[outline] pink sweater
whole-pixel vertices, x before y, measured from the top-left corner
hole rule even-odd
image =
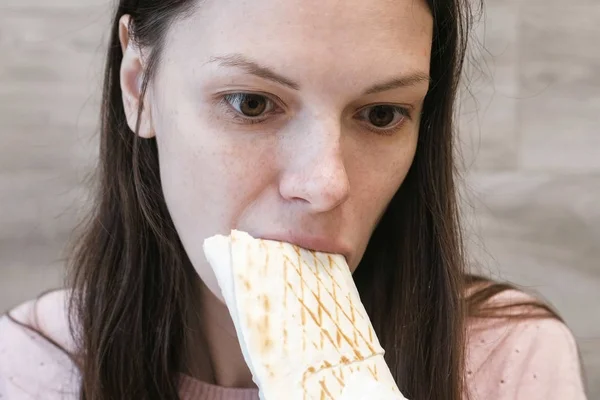
[[[467,366],[468,389],[473,400],[549,400],[553,399],[568,400],[586,399],[582,382],[577,349],[573,336],[566,326],[557,321],[548,319],[536,321],[512,322],[470,321]],[[67,356],[46,340],[2,316],[0,320],[0,400],[42,399],[47,400],[76,399],[78,390],[78,372]],[[10,313],[20,321],[34,321],[40,329],[70,351],[74,344],[69,338],[65,313],[65,292],[55,292],[42,298],[34,311],[32,302],[26,303]],[[258,400],[258,391],[254,389],[228,388],[212,385],[182,374],[180,384],[181,400]],[[525,295],[518,292],[506,292],[500,296],[502,301],[512,301]]]

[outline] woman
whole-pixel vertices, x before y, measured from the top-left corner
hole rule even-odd
[[[307,248],[345,254],[401,392],[411,399],[584,399],[576,348],[571,333],[551,310],[522,293],[466,275],[458,221],[452,143],[454,102],[464,55],[470,19],[468,6],[459,0],[288,1],[180,0],[121,0],[113,21],[104,84],[98,186],[93,211],[79,238],[72,260],[71,290],[49,294],[13,310],[0,324],[2,398],[159,399],[256,399],[256,392],[241,353],[226,307],[217,300],[218,286],[201,250],[203,238],[237,228],[258,237],[290,241]]]

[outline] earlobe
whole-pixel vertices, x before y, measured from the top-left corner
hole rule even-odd
[[[143,61],[141,50],[131,39],[130,24],[130,15],[123,15],[119,22],[119,36],[121,47],[123,54],[120,71],[120,83],[121,87],[123,104],[128,126],[134,133],[136,130],[141,95],[142,83],[144,74]],[[149,96],[145,95],[142,113],[140,119],[140,124],[137,133],[140,137],[146,138],[150,138],[154,136],[150,107],[147,100]]]

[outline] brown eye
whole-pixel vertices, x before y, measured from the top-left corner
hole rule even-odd
[[[381,105],[381,106],[374,106],[368,116],[370,122],[375,126],[379,128],[385,127],[394,121],[395,113],[395,108],[390,106]]]
[[[367,129],[379,134],[387,135],[395,133],[405,125],[404,122],[411,119],[411,113],[407,108],[395,105],[380,104],[364,108],[359,113],[360,120],[366,122]]]
[[[227,101],[238,111],[243,115],[249,117],[258,117],[267,110],[269,101],[263,96],[257,94],[243,93],[235,93],[227,96]]]

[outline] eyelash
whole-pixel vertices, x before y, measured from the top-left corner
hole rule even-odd
[[[264,98],[271,104],[270,110],[268,105],[266,113],[270,111],[277,106],[275,101],[274,101],[267,96],[259,93],[243,92],[238,92],[236,93],[232,93],[222,96],[219,102],[219,106],[223,107],[225,113],[234,119],[237,123],[251,125],[261,123],[267,120],[268,117],[257,117],[253,118],[244,116],[232,106],[232,103],[243,100],[245,96],[254,95]],[[372,127],[365,127],[369,130],[377,134],[384,135],[392,135],[403,127],[405,119],[412,120],[409,108],[387,104],[377,104],[365,107],[360,111],[361,115],[364,111],[377,106],[382,106],[391,107],[395,113],[399,113],[402,118],[391,128],[384,129]]]

